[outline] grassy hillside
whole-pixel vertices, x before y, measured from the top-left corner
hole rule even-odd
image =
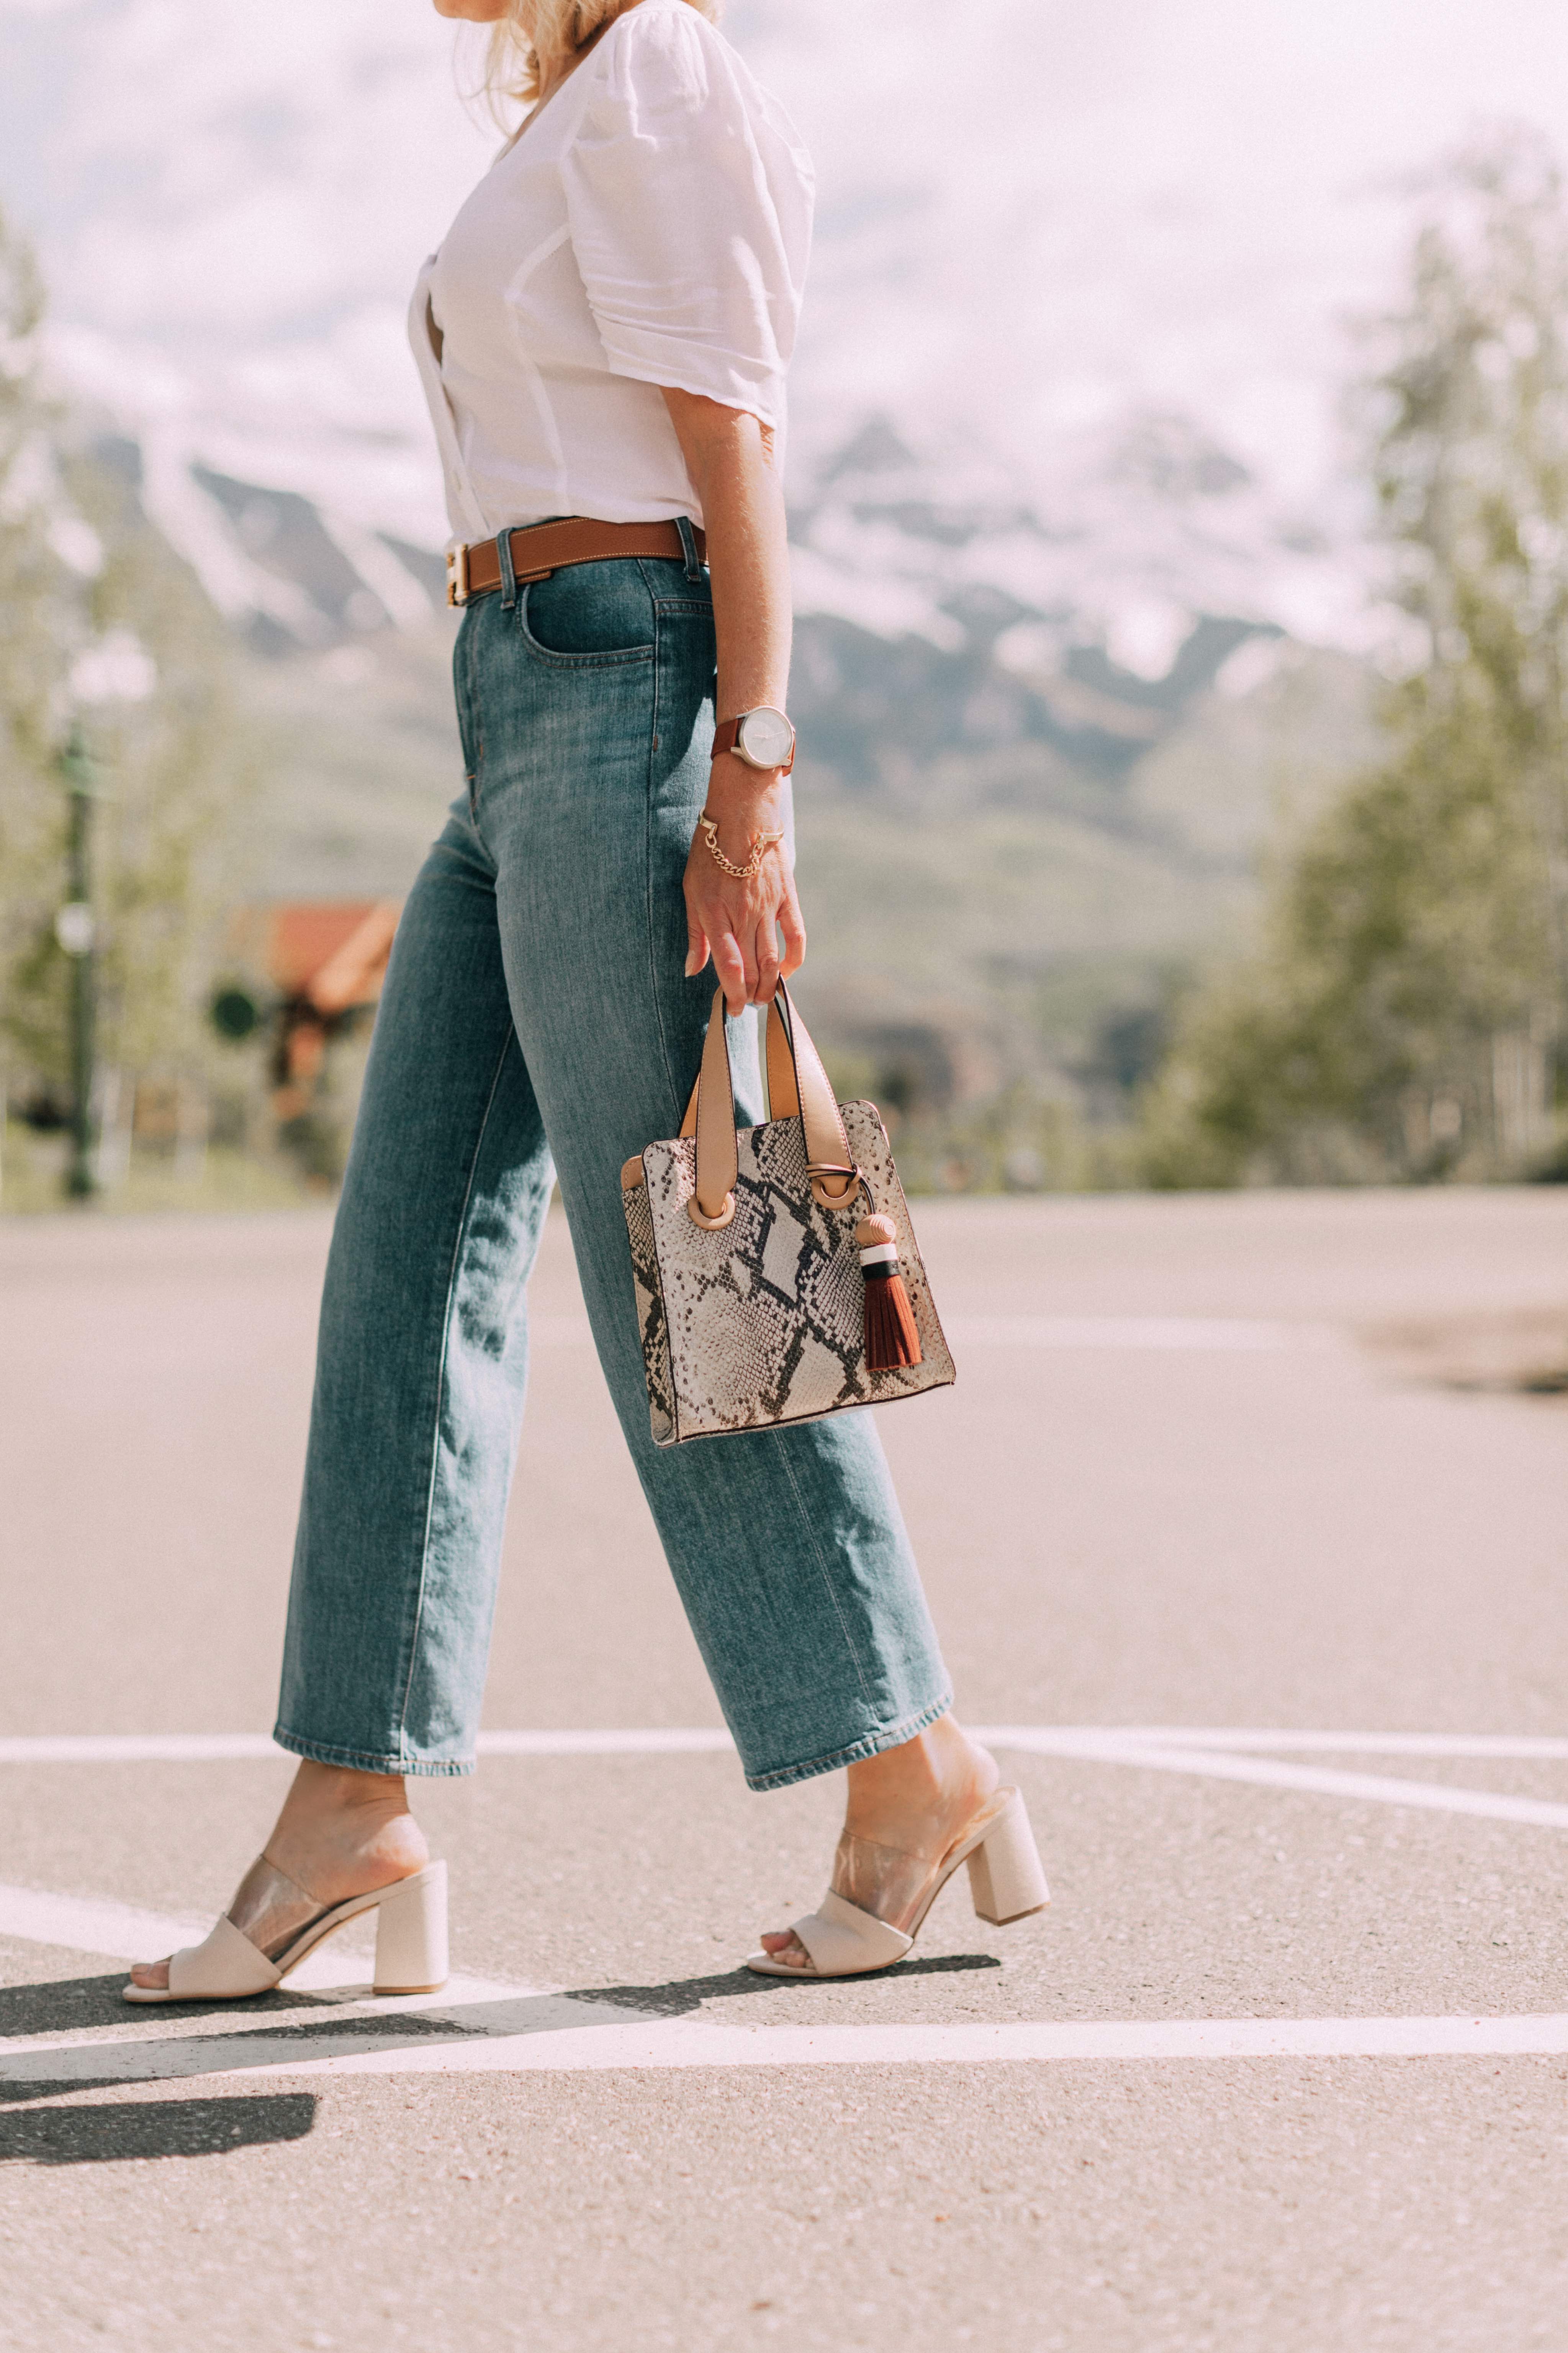
[[[441,623],[423,631],[385,634],[321,655],[270,660],[253,655],[242,656],[245,705],[268,771],[249,858],[257,895],[281,899],[396,895],[406,890],[463,779],[449,674],[452,631]]]
[[[1118,777],[1087,771],[1037,741],[946,753],[870,785],[803,757],[797,789],[800,873],[812,944],[801,999],[845,1079],[916,1112],[953,1116],[1020,1085],[1111,1119],[1158,1046],[1160,1003],[1178,977],[1239,933],[1249,914],[1261,846],[1365,757],[1371,742],[1363,674],[1342,657],[1265,651],[1248,691],[1205,693],[1142,758]],[[257,895],[304,898],[405,890],[462,778],[448,678],[450,631],[441,623],[421,634],[377,637],[321,656],[245,662],[245,701],[268,769],[250,859]]]

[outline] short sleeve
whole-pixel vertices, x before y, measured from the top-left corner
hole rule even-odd
[[[753,81],[740,58],[691,6],[644,2],[617,21],[562,170],[573,248],[611,372],[750,410],[772,425],[782,417],[784,376],[794,345],[809,251],[814,184],[810,161],[785,114]]]

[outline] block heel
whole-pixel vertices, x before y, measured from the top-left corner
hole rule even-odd
[[[434,1991],[445,1983],[448,1973],[447,1864],[439,1860],[383,1895],[377,1908],[374,1994],[378,1996]]]
[[[978,1917],[993,1925],[1006,1925],[1041,1910],[1049,1903],[1049,1891],[1021,1793],[1012,1789],[1005,1812],[966,1859],[973,1907]]]

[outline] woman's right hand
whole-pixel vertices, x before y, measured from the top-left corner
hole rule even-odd
[[[750,1004],[770,1004],[780,978],[792,976],[803,962],[807,942],[792,867],[784,841],[770,844],[763,852],[756,872],[745,880],[727,874],[715,860],[700,826],[693,837],[683,882],[689,933],[688,977],[701,972],[710,956],[731,1018]],[[733,865],[745,866],[757,837],[784,829],[785,788],[777,775],[746,769],[742,780],[732,773],[743,765],[726,753],[714,762],[705,814],[717,819],[719,847]]]

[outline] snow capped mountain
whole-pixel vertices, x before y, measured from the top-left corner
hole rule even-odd
[[[1258,659],[1270,634],[1360,649],[1375,636],[1362,515],[1336,481],[1332,396],[1348,364],[1340,315],[1386,299],[1407,221],[1398,183],[1484,114],[1521,111],[1568,131],[1568,21],[1556,0],[1458,0],[1436,15],[1424,0],[1322,0],[1312,10],[1258,10],[1249,0],[1117,0],[1088,12],[1063,0],[975,0],[961,19],[941,0],[865,13],[831,0],[733,0],[727,28],[800,122],[819,163],[819,234],[795,385],[791,489],[803,664],[879,676],[909,712],[908,680],[941,681],[939,741],[1034,733],[1110,768],[1157,736],[1164,712],[1228,660]],[[458,99],[449,29],[426,9],[374,0],[271,0],[265,10],[188,12],[163,0],[0,0],[0,196],[37,238],[53,294],[57,373],[221,607],[272,651],[331,645],[429,612],[444,530],[436,466],[402,325],[406,286],[495,143],[493,129]],[[839,688],[839,757],[861,759]]]
[[[1126,669],[1151,677],[1162,675],[1194,612],[1225,613],[1311,638],[1353,629],[1354,613],[1342,590],[1354,517],[1342,512],[1334,534],[1292,512],[1192,417],[1169,412],[1131,414],[1106,428],[1060,437],[1031,482],[970,444],[915,453],[886,417],[871,422],[830,455],[795,501],[804,609],[840,610],[873,628],[895,623],[951,643],[952,624],[939,617],[946,599],[989,588],[1005,593],[1069,643],[1087,627]],[[898,581],[902,600],[879,604],[880,585]],[[1049,628],[1033,634],[1038,648],[1048,641]],[[835,591],[830,575],[854,586]]]
[[[857,635],[921,649],[914,670],[967,671],[957,724],[921,736],[928,747],[1037,738],[1102,771],[1127,767],[1246,643],[1289,635],[1315,643],[1365,640],[1368,565],[1359,542],[1343,528],[1336,538],[1280,509],[1240,462],[1188,418],[1169,413],[1131,417],[1113,428],[1063,438],[1032,497],[1013,470],[969,445],[914,453],[886,417],[873,420],[825,459],[792,510],[795,588],[807,674],[825,688],[822,651],[833,620]],[[840,725],[834,729],[840,761],[864,765]],[[889,687],[889,698],[906,721],[911,705]]]
[[[1355,544],[1283,513],[1240,462],[1188,420],[1166,413],[1063,442],[1043,494],[1028,495],[1005,463],[969,447],[911,448],[887,417],[870,417],[797,478],[790,519],[799,639],[795,694],[815,754],[851,780],[875,776],[889,753],[919,760],[942,750],[1037,740],[1109,776],[1127,769],[1222,671],[1239,685],[1279,637],[1342,643],[1363,628],[1367,606]],[[225,470],[156,426],[100,435],[97,452],[137,493],[150,518],[197,572],[216,605],[268,656],[329,649],[389,628],[427,627],[444,607],[445,569],[437,548],[368,520],[364,481],[353,506]]]

